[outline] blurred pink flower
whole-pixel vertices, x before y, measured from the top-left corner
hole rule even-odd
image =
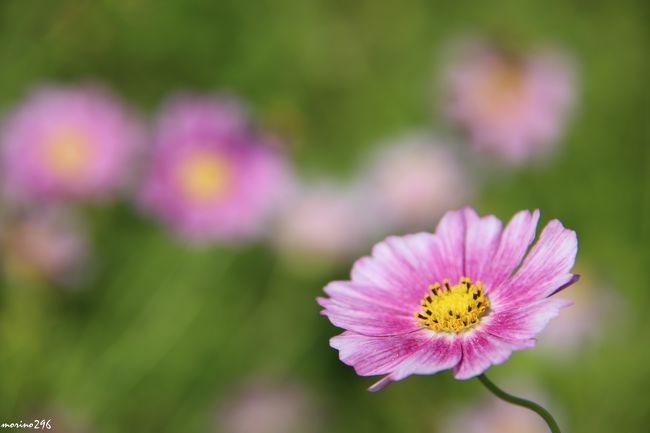
[[[489,400],[461,409],[446,421],[444,426],[440,431],[444,433],[453,433],[457,432],[470,433],[548,433],[548,426],[537,414],[525,408],[513,405],[493,398]],[[536,401],[546,400],[536,392],[528,390],[517,390],[516,395],[523,395]]]
[[[255,134],[251,129],[243,112],[233,103],[202,96],[182,96],[174,99],[165,107],[159,119],[155,144],[140,196],[141,203],[148,212],[156,216],[184,238],[194,241],[237,240],[260,235],[285,192],[289,170],[286,162],[272,146],[270,140]]]
[[[105,198],[125,186],[125,180],[130,179],[135,155],[139,148],[142,130],[116,98],[105,89],[94,86],[72,87],[43,87],[35,89],[28,98],[7,119],[2,136],[2,169],[5,192],[12,198],[22,201],[51,201],[65,199],[98,199]]]
[[[297,384],[277,384],[260,382],[251,384],[242,388],[219,408],[216,419],[216,425],[218,433],[307,433],[322,432],[322,420],[317,419],[320,415],[312,395],[304,387]]]
[[[4,269],[7,274],[21,278],[46,281],[66,286],[75,286],[82,282],[88,271],[90,248],[84,231],[80,228],[81,224],[68,210],[57,208],[33,209],[26,212],[5,217],[0,228],[0,245],[2,250]]]
[[[370,209],[364,203],[364,197],[356,191],[325,183],[308,186],[299,186],[287,201],[274,227],[272,239],[276,246],[281,252],[299,260],[312,259],[331,261],[344,260],[359,252],[369,241],[371,218],[365,211]]]
[[[433,227],[436,220],[448,209],[458,207],[467,200],[473,187],[472,173],[464,167],[448,145],[431,136],[420,134],[413,134],[380,149],[374,160],[367,169],[362,183],[369,197],[374,203],[376,215],[381,215],[381,221],[388,229],[395,228],[421,229]]]
[[[594,269],[586,268],[582,274],[581,282],[563,293],[564,297],[574,302],[574,306],[551,323],[546,330],[538,339],[538,346],[541,350],[537,352],[557,359],[569,359],[579,354],[586,344],[597,342],[603,336],[604,332],[614,326],[618,329],[622,329],[624,325],[621,319],[622,300],[616,296],[616,292],[597,278],[598,273]]]
[[[63,407],[59,405],[37,405],[32,407],[23,419],[27,422],[32,423],[36,420],[44,422],[32,430],[42,431],[50,431],[60,433],[90,433],[100,431],[91,428],[86,416],[81,415],[78,410],[74,410],[70,407]]]
[[[449,100],[446,107],[448,117],[466,131],[472,144],[478,149],[488,151],[510,163],[516,164],[548,152],[558,139],[573,105],[576,91],[573,68],[570,60],[558,52],[548,51],[533,52],[524,56],[507,53],[480,41],[462,43],[447,69],[445,76],[445,85]]]
[[[481,374],[491,366],[505,362],[514,350],[533,348],[537,334],[571,302],[550,297],[578,279],[571,272],[577,251],[576,232],[564,228],[557,219],[546,224],[535,246],[528,250],[535,237],[539,212],[518,212],[506,227],[494,216],[479,217],[473,209],[465,208],[459,211],[448,212],[438,224],[435,234],[423,233],[389,238],[373,247],[372,256],[359,259],[353,267],[350,280],[329,283],[324,289],[328,297],[318,299],[324,313],[334,325],[346,329],[343,333],[331,339],[331,346],[339,350],[340,360],[354,367],[358,375],[386,375],[371,387],[371,392],[413,374],[432,374],[452,367],[456,379],[468,379]]]

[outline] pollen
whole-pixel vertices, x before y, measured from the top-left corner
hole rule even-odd
[[[474,283],[470,278],[462,277],[457,285],[451,285],[446,278],[442,283],[437,282],[429,286],[429,288],[421,302],[421,309],[413,315],[418,319],[418,323],[424,327],[440,332],[459,333],[478,324],[481,317],[491,305],[480,281]]]

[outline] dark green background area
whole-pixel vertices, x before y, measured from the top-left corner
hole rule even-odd
[[[578,433],[645,432],[650,424],[650,358],[649,333],[650,155],[648,139],[648,5],[642,1],[498,1],[494,2],[370,1],[217,1],[109,0],[85,1],[1,0],[0,5],[0,106],[6,111],[37,83],[102,80],[147,116],[173,91],[233,92],[246,102],[262,125],[284,137],[299,170],[350,178],[378,141],[415,128],[433,128],[448,134],[439,118],[440,91],[434,86],[445,46],[459,34],[485,34],[524,47],[546,42],[559,45],[575,56],[580,76],[579,106],[554,161],[539,166],[492,173],[480,186],[474,207],[505,219],[521,208],[541,208],[543,220],[556,217],[579,233],[579,262],[616,290],[624,302],[628,325],[624,331],[605,326],[606,339],[568,363],[541,362],[528,353],[516,354],[508,364],[492,369],[496,379],[525,374],[536,378],[553,398],[567,431]],[[411,378],[374,395],[364,390],[371,383],[340,363],[326,340],[338,331],[320,316],[314,299],[328,280],[346,277],[348,265],[330,273],[297,272],[262,245],[194,251],[179,245],[159,228],[138,216],[127,202],[86,209],[99,258],[93,285],[78,294],[4,280],[0,289],[0,421],[48,417],[49,408],[62,408],[103,432],[206,432],[216,404],[248,377],[299,378],[313,388],[327,412],[327,432],[432,432],[434,422],[456,407],[486,394],[476,381],[456,382],[449,373]]]

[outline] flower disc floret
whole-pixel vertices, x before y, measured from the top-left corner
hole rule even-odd
[[[416,311],[414,315],[418,320],[419,324],[434,331],[459,333],[474,326],[479,323],[480,318],[489,307],[490,303],[480,281],[475,284],[468,277],[462,277],[458,284],[452,286],[446,278],[442,285],[438,282],[429,286],[429,291],[421,301],[421,310]]]

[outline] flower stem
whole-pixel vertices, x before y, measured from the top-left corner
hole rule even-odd
[[[498,387],[483,374],[478,376],[479,381],[490,391],[499,398],[509,403],[527,408],[535,412],[544,419],[552,433],[561,433],[559,426],[550,413],[543,407],[533,402],[507,393]]]

